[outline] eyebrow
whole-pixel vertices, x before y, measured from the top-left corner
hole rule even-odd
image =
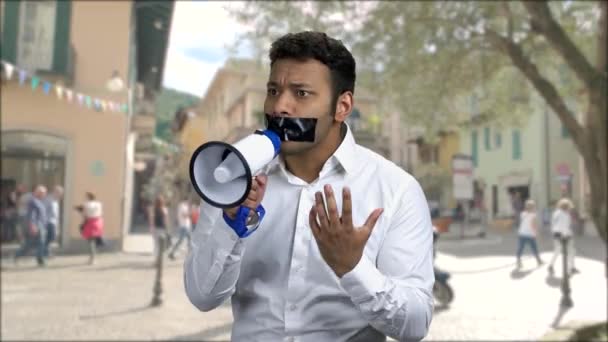
[[[289,82],[289,87],[296,88],[312,88],[314,87],[310,84],[302,82],[291,82],[290,84]],[[278,83],[273,81],[269,81],[267,84],[267,87],[278,87],[279,85]]]

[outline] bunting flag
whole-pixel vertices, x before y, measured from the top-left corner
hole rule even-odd
[[[62,99],[63,97],[63,87],[59,85],[56,85],[55,88],[56,94],[59,99]]]
[[[24,70],[20,70],[19,73],[19,81],[20,85],[23,85],[25,82],[27,75],[26,71]]]
[[[66,92],[66,97],[69,103],[70,101],[70,104],[73,100],[73,91],[71,89],[67,89]]]
[[[18,82],[20,86],[24,86],[28,80],[32,91],[37,91],[38,88],[41,88],[44,94],[49,95],[53,89],[56,96],[59,100],[65,100],[69,103],[76,103],[81,106],[85,106],[90,109],[100,112],[105,112],[128,113],[129,109],[128,104],[109,101],[98,98],[94,98],[89,95],[78,92],[73,89],[66,88],[61,84],[56,84],[50,81],[46,80],[35,74],[29,74],[27,70],[14,65],[7,61],[1,60],[2,69],[6,80],[11,80],[16,72],[18,76]]]
[[[34,76],[31,80],[31,84],[32,90],[34,90],[38,87],[40,80],[38,77]]]
[[[49,94],[51,88],[51,84],[49,82],[45,81],[43,85],[43,90],[45,94]]]
[[[3,68],[4,68],[7,80],[11,80],[14,71],[14,67],[11,63],[7,62],[3,62]]]

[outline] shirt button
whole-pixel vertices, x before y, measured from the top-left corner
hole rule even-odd
[[[297,307],[295,304],[291,304],[289,307],[289,310],[294,311],[298,308]]]

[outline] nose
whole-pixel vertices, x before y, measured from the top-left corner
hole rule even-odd
[[[293,104],[293,100],[288,92],[284,91],[274,96],[267,96],[266,103],[266,108],[268,113],[272,115],[288,116],[292,115],[294,111]]]

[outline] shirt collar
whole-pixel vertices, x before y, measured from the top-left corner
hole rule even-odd
[[[356,143],[350,127],[344,122],[343,126],[346,131],[344,138],[338,148],[334,153],[330,159],[335,159],[342,167],[347,173],[352,173],[356,165],[355,160],[355,153]]]
[[[326,164],[331,166],[340,165],[348,174],[354,171],[356,165],[355,160],[355,153],[356,143],[350,127],[345,123],[343,123],[343,127],[347,131],[342,141],[335,152],[329,159]],[[285,164],[283,158],[280,156],[271,161],[266,168],[266,172],[269,173],[280,167],[281,169],[285,170]]]

